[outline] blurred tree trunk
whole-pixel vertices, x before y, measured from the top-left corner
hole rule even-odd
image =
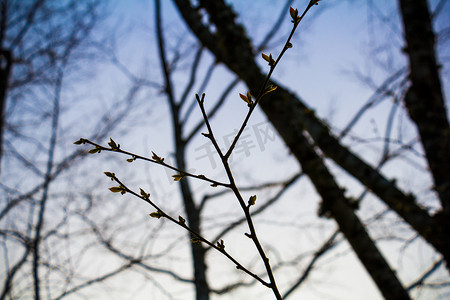
[[[170,108],[173,127],[173,134],[175,146],[176,167],[182,170],[187,170],[185,155],[186,151],[186,142],[183,138],[183,123],[181,119],[180,112],[183,101],[176,101],[171,76],[171,71],[166,56],[165,40],[163,33],[161,13],[161,5],[160,0],[155,0],[155,8],[156,14],[155,23],[160,62],[164,80],[164,91],[167,97],[168,104]],[[196,295],[196,300],[209,300],[210,290],[206,275],[206,253],[205,249],[201,243],[191,243],[192,265],[194,273],[194,280]],[[187,216],[189,227],[195,232],[201,234],[200,220],[200,211],[195,203],[192,191],[188,180],[182,180],[179,185],[185,211]],[[197,238],[191,232],[190,238]]]
[[[432,27],[431,18],[426,0],[400,0],[399,5],[403,21],[406,44],[404,53],[408,54],[410,74],[409,73],[410,86],[405,97],[405,105],[412,120],[417,127],[434,182],[434,188],[439,196],[443,210],[437,216],[449,237],[450,235],[450,130],[444,96],[442,89],[438,64],[435,52],[435,37]],[[450,238],[442,239],[443,247],[443,254],[446,259],[448,268],[450,260]]]
[[[313,160],[319,163],[320,159],[315,152],[314,147],[319,147],[322,152],[351,174],[395,211],[443,255],[449,263],[448,218],[433,218],[423,209],[417,205],[414,196],[403,193],[393,182],[388,180],[375,168],[366,163],[342,144],[330,131],[327,125],[323,122],[297,97],[277,83],[278,88],[276,93],[270,94],[260,104],[262,109],[311,179],[316,189],[322,197],[323,213],[329,213],[337,222],[360,259],[386,298],[397,299],[409,297],[365,230],[358,230],[358,224],[362,225],[350,207],[348,202],[325,165],[309,167]],[[408,15],[403,21],[414,20],[413,28],[417,26],[425,29],[424,34],[428,40],[428,50],[418,49],[418,58],[410,58],[417,61],[417,68],[421,69],[424,63],[429,70],[416,75],[417,79],[412,78],[412,91],[415,91],[414,80],[418,82],[429,82],[429,87],[419,87],[422,103],[411,100],[413,108],[422,113],[427,110],[424,103],[429,93],[434,94],[433,111],[425,116],[412,117],[419,128],[438,192],[444,207],[446,207],[450,176],[449,171],[450,163],[443,163],[449,161],[449,137],[448,124],[435,61],[430,18],[422,16],[427,9],[425,0],[421,1],[422,7],[415,1],[401,1],[405,8],[409,3]],[[217,30],[213,33],[209,32],[209,27],[204,25],[198,11],[188,0],[174,0],[182,16],[197,38],[222,62],[245,82],[253,94],[258,94],[265,76],[256,63],[254,50],[244,28],[236,22],[236,13],[223,0],[209,1],[199,1],[199,7],[204,8],[209,16],[209,21]],[[315,141],[310,145],[303,135],[303,130]],[[388,286],[385,282],[397,282],[397,288]],[[421,38],[417,34],[414,38],[420,43]],[[407,49],[412,56],[415,49]],[[408,96],[419,93],[409,91]],[[367,245],[366,249],[361,249],[360,245]],[[427,61],[419,56],[429,57]],[[436,118],[436,124],[430,125]],[[363,234],[358,236],[355,232]]]
[[[6,98],[8,86],[12,58],[11,57],[11,52],[5,49],[0,49],[0,173],[1,171],[1,163],[3,144],[4,119],[5,115],[6,103]]]

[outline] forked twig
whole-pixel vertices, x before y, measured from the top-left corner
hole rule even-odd
[[[212,130],[204,105],[205,93],[200,96],[196,93],[196,99],[201,111],[208,133],[201,133],[210,140],[222,161],[229,183],[220,182],[209,178],[201,174],[197,175],[177,168],[164,162],[164,158],[160,157],[154,153],[151,158],[146,157],[127,151],[120,149],[120,145],[115,143],[111,138],[109,143],[109,147],[105,147],[86,139],[82,138],[74,143],[78,145],[85,144],[89,144],[95,147],[88,152],[92,154],[104,151],[117,152],[129,156],[127,162],[132,162],[136,160],[142,160],[158,164],[179,173],[173,176],[175,181],[181,180],[185,177],[190,177],[209,182],[213,187],[220,186],[231,189],[238,201],[244,213],[250,233],[245,233],[246,236],[252,240],[264,264],[269,279],[269,283],[243,266],[234,258],[226,252],[223,240],[218,241],[214,244],[190,228],[186,223],[185,219],[179,216],[177,220],[166,213],[150,199],[150,194],[141,189],[139,193],[135,192],[129,188],[111,172],[105,172],[105,175],[109,177],[112,181],[117,182],[119,186],[109,188],[111,191],[122,194],[129,193],[143,200],[157,210],[149,215],[158,219],[162,217],[167,219],[188,231],[193,237],[190,242],[198,243],[202,242],[222,253],[224,255],[236,265],[236,268],[243,271],[272,290],[277,299],[283,299],[277,287],[274,275],[268,258],[259,240],[250,212],[250,207],[255,205],[256,195],[251,196],[246,204],[235,182],[231,168],[229,163],[229,159],[254,110],[264,95],[277,89],[273,85],[268,86],[272,74],[275,68],[284,54],[292,45],[290,41],[300,22],[312,6],[320,0],[311,0],[301,16],[298,15],[298,10],[290,7],[290,14],[294,25],[284,46],[278,57],[274,60],[271,54],[267,55],[263,53],[262,57],[269,63],[270,69],[261,88],[261,90],[253,102],[252,96],[249,92],[245,95],[240,95],[242,99],[246,102],[249,108],[248,112],[241,126],[228,149],[224,153],[220,148]]]

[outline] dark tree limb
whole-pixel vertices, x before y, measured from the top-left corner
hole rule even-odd
[[[278,201],[284,193],[302,177],[303,173],[298,173],[293,176],[281,184],[281,189],[272,197],[268,200],[261,204],[255,209],[252,212],[252,216],[258,215],[263,212],[272,205]],[[217,234],[212,240],[218,240],[220,239],[233,229],[246,221],[246,217],[242,217],[232,222],[226,227]],[[245,188],[240,188],[240,191],[245,191]]]
[[[310,178],[323,200],[324,210],[330,213],[337,222],[341,230],[372,277],[386,299],[409,299],[409,296],[369,236],[361,222],[354,212],[342,189],[340,189],[324,164],[322,159],[316,153],[303,134],[302,126],[292,128],[292,117],[284,120],[284,130],[279,132],[301,164],[303,170]],[[217,28],[217,37],[221,34],[222,42],[218,40],[218,44],[229,55],[228,60],[234,61],[234,56],[245,57],[254,61],[249,40],[239,35],[245,35],[244,28],[234,23],[235,15],[231,8],[221,1],[201,1]],[[248,60],[237,60],[244,65],[253,65],[260,75],[254,85],[259,85],[263,77],[255,63],[248,63]],[[251,84],[246,83],[258,94],[260,86],[253,88]],[[276,123],[272,122],[276,128],[280,121],[279,115]],[[273,102],[266,98],[261,104]],[[239,63],[231,66],[239,69]],[[248,43],[240,43],[242,39]],[[281,97],[278,92],[276,98]],[[288,119],[290,124],[285,124]]]
[[[444,96],[441,85],[438,65],[435,52],[435,37],[432,29],[431,18],[426,0],[400,0],[399,4],[403,20],[406,47],[405,51],[408,55],[410,72],[409,76],[411,85],[405,96],[405,105],[411,118],[417,127],[434,182],[435,188],[440,198],[443,210],[437,214],[435,219],[439,222],[439,227],[445,233],[441,241],[442,253],[447,263],[447,268],[450,267],[450,147],[450,130]]]
[[[444,212],[448,217],[450,214],[450,131],[446,107],[439,74],[439,68],[435,52],[435,36],[433,32],[428,6],[426,0],[400,0],[399,5],[402,16],[406,43],[405,52],[408,56],[410,72],[409,77],[411,85],[405,97],[405,105],[411,118],[416,125],[424,148],[429,167],[435,183],[435,189],[439,195]]]

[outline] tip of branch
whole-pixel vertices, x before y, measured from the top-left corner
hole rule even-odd
[[[202,93],[201,98],[200,98],[198,94],[195,94],[196,100],[201,104],[203,104],[205,96],[205,93]]]

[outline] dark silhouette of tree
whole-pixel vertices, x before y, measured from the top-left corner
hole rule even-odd
[[[55,192],[64,185],[66,173],[75,167],[87,153],[78,150],[62,151],[65,143],[61,121],[68,116],[67,109],[72,99],[64,94],[69,88],[73,76],[80,76],[76,65],[94,58],[96,48],[91,37],[92,32],[101,19],[102,7],[99,1],[15,1],[1,0],[0,5],[1,14],[0,31],[0,89],[1,111],[0,154],[2,166],[0,224],[3,251],[0,299],[14,299],[33,294],[35,299],[47,298],[59,291],[48,291],[55,278],[65,281],[59,290],[65,290],[75,276],[75,267],[67,262],[72,259],[70,250],[53,252],[75,239],[65,233],[72,222],[77,209],[70,210],[70,201],[59,207],[57,202],[65,200],[67,195],[55,196]],[[126,97],[120,100],[123,104],[113,111],[107,110],[94,125],[98,130],[91,136],[94,140],[105,138],[121,121],[128,112],[136,95],[136,85]],[[91,283],[105,281],[106,277],[93,279]],[[86,199],[88,211],[93,199]],[[71,294],[66,290],[61,295]]]

